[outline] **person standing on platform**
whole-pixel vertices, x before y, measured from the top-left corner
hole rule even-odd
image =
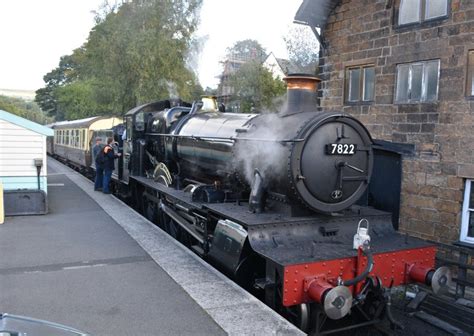
[[[103,150],[104,146],[100,137],[96,137],[95,142],[96,140],[96,142],[92,150],[92,157],[94,161],[96,170],[96,172],[94,190],[97,191],[101,191],[103,187],[103,163],[99,162],[98,158],[98,154]]]
[[[110,185],[111,177],[112,173],[115,168],[114,162],[116,157],[117,158],[121,156],[121,153],[115,154],[113,147],[112,148],[113,138],[108,136],[107,141],[107,145],[103,148],[104,159],[103,170],[104,168],[103,181],[103,194],[110,194],[109,183]]]

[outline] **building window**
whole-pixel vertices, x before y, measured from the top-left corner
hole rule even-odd
[[[395,103],[401,103],[433,102],[438,99],[438,91],[440,60],[435,60],[433,61],[419,62],[407,64],[400,64],[397,68],[397,81]]]
[[[474,243],[474,188],[471,188],[473,180],[466,180],[464,198],[462,213],[462,217],[460,238],[461,242]]]
[[[350,103],[363,102],[370,102],[374,100],[375,82],[375,67],[372,65],[363,65],[365,66],[350,67],[346,69],[345,80],[345,101]]]
[[[445,17],[448,15],[448,0],[401,0],[399,11],[399,25],[402,25],[414,23],[420,23],[429,20]]]
[[[467,81],[466,96],[474,96],[474,50],[470,50],[468,54],[468,64],[467,77]]]

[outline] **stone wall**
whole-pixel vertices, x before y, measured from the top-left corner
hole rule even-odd
[[[449,243],[459,239],[464,182],[465,177],[474,178],[474,103],[465,94],[468,51],[474,49],[474,1],[460,0],[450,0],[450,17],[407,27],[397,27],[399,0],[343,0],[329,18],[323,36],[328,46],[322,54],[320,71],[321,83],[321,107],[327,110],[341,110],[357,117],[367,126],[374,138],[403,143],[415,144],[416,156],[404,158],[403,171],[400,230],[427,239]],[[394,104],[397,64],[432,59],[440,59],[440,73],[438,99],[437,103]],[[343,103],[345,67],[363,64],[374,64],[376,76],[375,89],[375,101],[370,104],[354,104],[350,105]]]

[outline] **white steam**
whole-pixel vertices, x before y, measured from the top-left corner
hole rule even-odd
[[[164,79],[162,79],[159,81],[159,85],[165,86],[168,92],[168,97],[171,99],[178,99],[179,97],[178,88],[176,84],[172,81]]]
[[[287,133],[283,120],[275,114],[268,114],[264,116],[262,115],[256,117],[258,121],[258,127],[253,127],[246,133],[240,135],[241,138],[251,138],[257,140],[237,140],[234,153],[236,158],[238,172],[245,177],[246,181],[251,185],[253,181],[255,173],[255,169],[258,169],[263,176],[266,182],[284,176],[286,170],[289,151],[286,146],[277,141],[283,140],[282,136]],[[264,124],[259,119],[265,120]]]

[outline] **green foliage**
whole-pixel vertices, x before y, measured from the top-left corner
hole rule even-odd
[[[42,124],[52,123],[52,118],[48,118],[42,111],[38,105],[34,102],[23,100],[25,99],[9,97],[0,95],[0,109],[5,111],[19,116],[32,121]]]
[[[261,110],[265,109],[274,111],[278,103],[276,99],[284,94],[286,90],[286,85],[281,79],[274,79],[271,72],[263,66],[261,62],[257,61],[251,61],[246,63],[245,63],[234,73],[229,78],[229,83],[234,89],[235,94],[240,101],[240,108],[241,112],[251,112],[255,110]]]
[[[227,49],[227,59],[234,59],[247,61],[248,60],[253,60],[263,62],[266,57],[266,52],[265,50],[258,41],[250,39],[245,40],[237,41],[232,47]]]
[[[101,12],[96,14],[96,25],[91,31],[87,42],[71,55],[62,57],[58,67],[44,77],[46,84],[45,88],[38,90],[36,100],[44,110],[58,119],[70,119],[95,115],[110,114],[120,115],[139,104],[154,100],[177,96],[188,101],[198,97],[202,90],[193,71],[187,68],[188,55],[196,42],[192,36],[197,27],[202,0],[136,0],[122,4],[118,7],[108,5],[107,1],[102,5]]]

